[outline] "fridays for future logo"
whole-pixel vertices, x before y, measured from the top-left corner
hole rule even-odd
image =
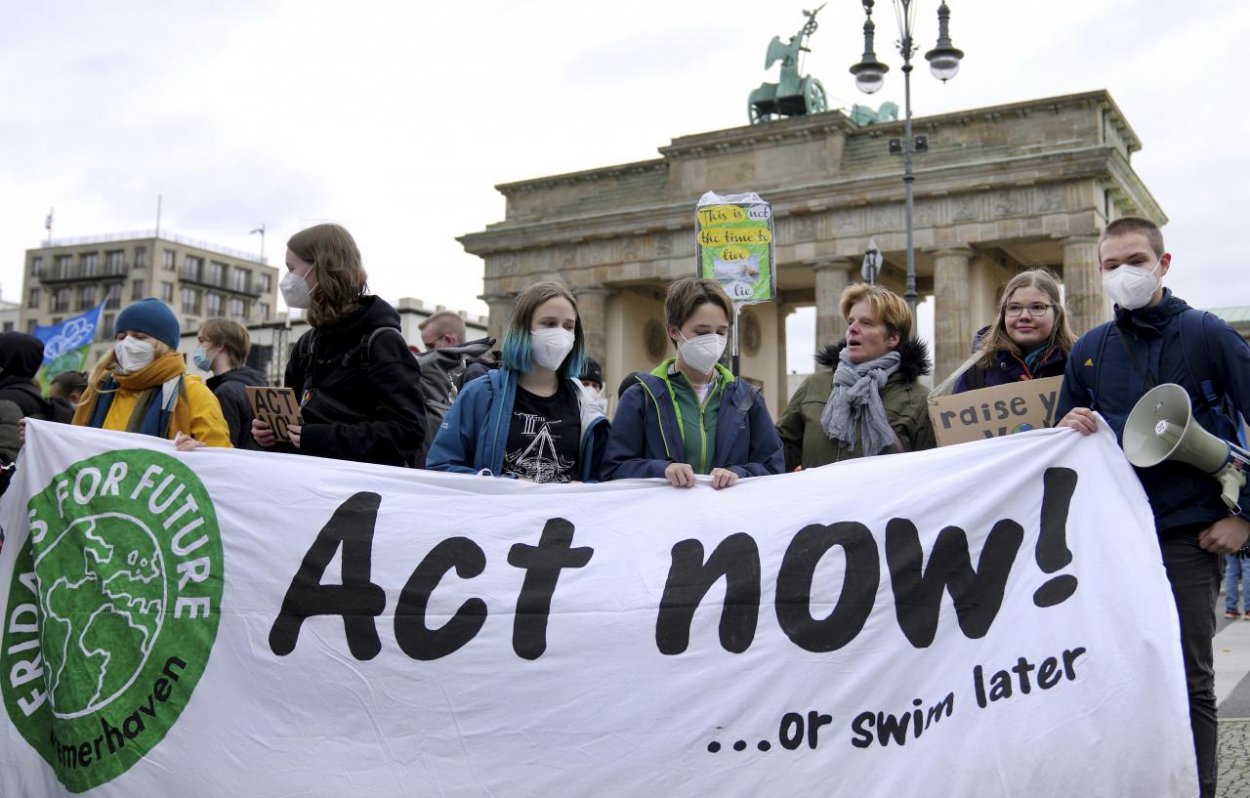
[[[201,481],[176,458],[149,450],[125,450],[106,453],[75,463],[29,501],[30,534],[17,556],[0,645],[0,668],[6,712],[24,737],[48,761],[65,787],[78,793],[111,781],[144,758],[169,732],[186,706],[205,667],[217,633],[223,584],[222,547],[214,508]]]

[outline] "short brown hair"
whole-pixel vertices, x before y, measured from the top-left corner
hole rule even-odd
[[[307,319],[312,326],[317,327],[332,324],[342,319],[355,309],[361,296],[367,291],[367,276],[362,266],[360,252],[350,233],[340,225],[327,223],[313,226],[294,234],[287,243],[288,249],[304,262],[312,264],[316,282],[312,290]]]
[[[686,277],[677,280],[670,284],[665,295],[666,326],[680,328],[703,304],[714,304],[723,310],[728,320],[732,323],[733,317],[733,307],[732,302],[720,284],[714,280]]]
[[[453,335],[459,343],[464,343],[467,335],[466,327],[464,321],[459,314],[453,311],[445,310],[436,312],[427,318],[418,325],[418,329],[424,332],[427,328],[431,328],[441,336],[449,334]]]
[[[1059,282],[1055,275],[1047,269],[1031,269],[1018,274],[1009,281],[1003,290],[996,319],[977,346],[984,356],[977,364],[983,368],[993,367],[994,361],[994,352],[1004,350],[1021,357],[1025,354],[1009,336],[1006,329],[1006,307],[1012,295],[1020,288],[1031,287],[1039,289],[1048,295],[1055,314],[1055,319],[1050,339],[1047,343],[1048,348],[1057,348],[1066,354],[1071,350],[1076,338],[1069,325],[1065,309],[1061,301]]]
[[[901,341],[910,340],[913,322],[911,310],[903,298],[883,286],[861,283],[849,285],[841,294],[839,308],[844,320],[848,318],[853,306],[862,301],[868,302],[889,333],[899,335]]]
[[[1152,221],[1143,217],[1125,216],[1114,220],[1107,224],[1098,241],[1098,253],[1101,261],[1101,245],[1109,238],[1135,233],[1145,235],[1156,257],[1161,257],[1165,252],[1164,241],[1160,227]]]
[[[209,341],[214,345],[222,347],[226,353],[232,368],[237,368],[245,363],[250,349],[250,339],[247,329],[241,324],[235,321],[223,318],[210,318],[203,323],[199,330],[199,335]]]

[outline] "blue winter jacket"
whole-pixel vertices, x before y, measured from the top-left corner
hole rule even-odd
[[[1250,418],[1250,347],[1230,326],[1211,314],[1205,314],[1202,327],[1206,344],[1182,346],[1180,313],[1198,313],[1166,289],[1160,304],[1130,312],[1116,307],[1116,317],[1080,337],[1069,356],[1055,416],[1061,418],[1074,407],[1086,407],[1100,412],[1121,440],[1126,419],[1136,403],[1150,388],[1124,349],[1127,343],[1141,369],[1157,384],[1177,383],[1189,392],[1195,419],[1206,429],[1227,438],[1231,430],[1223,429],[1205,400],[1195,373],[1209,375],[1221,392],[1228,395],[1242,414]],[[1159,533],[1181,527],[1194,528],[1208,525],[1229,514],[1221,499],[1219,482],[1191,465],[1167,460],[1153,467],[1135,469],[1150,502]],[[1207,351],[1210,361],[1205,371],[1187,365],[1184,351]],[[1250,484],[1241,493],[1242,516],[1250,519]]]
[[[603,475],[606,480],[630,478],[663,478],[666,467],[673,462],[687,462],[673,398],[663,376],[668,366],[666,361],[650,374],[635,375],[637,382],[626,390],[619,400],[603,464]],[[724,383],[717,417],[713,467],[726,468],[741,477],[783,473],[784,467],[782,445],[762,397],[755,388],[718,365]]]
[[[427,456],[425,465],[426,469],[470,474],[487,472],[491,475],[501,475],[516,393],[516,374],[508,369],[495,369],[465,385],[446,414]],[[601,479],[600,470],[608,437],[609,423],[606,417],[589,403],[580,382],[570,380],[577,394],[581,411],[581,439],[579,455],[582,482],[596,482]]]

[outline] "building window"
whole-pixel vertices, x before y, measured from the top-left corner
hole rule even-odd
[[[102,335],[105,340],[114,338],[116,333],[115,328],[115,324],[116,314],[103,314],[101,321],[103,330]]]
[[[230,317],[238,319],[246,319],[247,315],[247,309],[244,300],[237,298],[232,298],[230,301]]]
[[[105,301],[105,305],[106,309],[115,310],[120,308],[123,289],[123,283],[113,283],[108,286]]]
[[[165,303],[172,304],[174,300],[174,284],[167,282],[161,282],[161,293],[160,297]]]
[[[185,286],[182,290],[182,312],[188,314],[194,314],[198,315],[200,312],[200,294],[199,290]]]
[[[81,276],[88,277],[98,276],[99,272],[99,253],[84,253],[80,255]]]
[[[145,246],[139,246],[135,248],[134,255],[134,264],[136,268],[146,268],[147,251]]]
[[[268,303],[261,302],[263,303],[258,303],[258,315],[260,321],[266,321],[270,320],[270,307]]]
[[[70,311],[71,293],[71,289],[67,287],[62,287],[56,289],[51,298],[50,312],[55,313],[64,313]]]
[[[42,256],[33,256],[31,262],[31,275],[35,277],[43,277],[43,260]]]
[[[259,292],[268,294],[272,288],[272,275],[267,272],[260,274],[261,291]]]
[[[118,250],[105,252],[105,260],[106,272],[111,275],[123,274],[125,272],[124,251]]]
[[[70,277],[72,268],[70,255],[57,255],[55,262],[55,268],[53,277],[65,279]]]
[[[209,291],[206,295],[206,314],[210,317],[220,317],[222,314],[222,295],[215,293]]]
[[[10,332],[14,331],[15,327],[14,322],[10,321],[6,321],[3,325],[3,332]]]
[[[33,287],[29,289],[29,293],[27,307],[31,309],[38,309],[42,300],[42,292],[40,287]]]
[[[95,307],[96,285],[84,285],[79,288],[79,293],[78,310],[82,311]]]
[[[33,318],[27,322],[27,328],[26,332],[29,334],[33,334],[37,323]]]
[[[227,265],[223,263],[215,261],[210,261],[206,278],[206,282],[216,286],[225,286],[225,277]]]
[[[248,269],[241,267],[237,267],[232,271],[231,289],[240,292],[247,292],[250,274]]]
[[[145,296],[145,281],[141,279],[134,281],[132,288],[132,301],[143,299]]]
[[[173,271],[175,268],[175,263],[176,251],[167,249],[163,250],[162,259],[162,269],[169,271]]]
[[[197,281],[201,281],[203,269],[203,259],[195,256],[187,255],[184,258],[184,263],[181,275],[183,279]]]

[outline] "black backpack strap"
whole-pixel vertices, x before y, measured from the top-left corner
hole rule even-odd
[[[1205,406],[1216,419],[1222,429],[1216,434],[1237,440],[1244,446],[1245,442],[1244,430],[1239,422],[1242,416],[1211,367],[1211,359],[1207,329],[1209,312],[1190,308],[1182,313],[1179,320],[1180,343],[1187,371]]]
[[[399,329],[391,327],[379,327],[367,334],[362,336],[360,345],[343,356],[342,365],[345,369],[352,357],[359,353],[362,367],[367,371],[371,363],[371,351],[375,340],[381,335],[387,332],[393,332],[400,335],[405,347],[409,345]]]

